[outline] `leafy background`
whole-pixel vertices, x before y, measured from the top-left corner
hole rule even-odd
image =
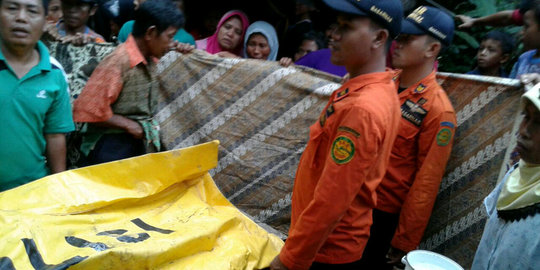
[[[477,27],[464,31],[457,30],[460,21],[456,19],[456,30],[453,43],[446,51],[441,54],[439,61],[439,70],[448,72],[463,73],[474,69],[476,61],[475,55],[482,36],[495,28],[489,27]],[[465,1],[447,0],[445,1],[418,1],[420,4],[433,5],[434,2],[443,6],[455,15],[462,14],[474,17],[480,17],[495,13],[499,11],[519,8],[520,0],[471,0]],[[517,35],[521,28],[517,26],[507,27],[499,28],[496,30],[501,30],[515,35],[516,40],[518,40]],[[521,48],[517,48],[514,52],[513,57],[513,61],[510,60],[506,68],[508,72],[519,55]]]

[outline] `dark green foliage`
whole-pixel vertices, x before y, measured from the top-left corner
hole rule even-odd
[[[494,27],[477,27],[464,31],[457,30],[457,26],[462,22],[455,20],[456,28],[455,36],[452,45],[446,51],[441,54],[439,61],[439,70],[445,72],[464,73],[471,70],[475,67],[476,60],[475,56],[481,38]],[[480,17],[495,13],[499,11],[514,9],[518,7],[520,0],[473,0],[463,1],[451,0],[441,1],[435,1],[442,5],[455,14],[462,14],[474,17]],[[516,40],[520,27],[516,26],[510,27],[498,28],[498,30],[504,31],[512,34],[516,34]],[[512,60],[506,68],[510,70],[513,63]],[[514,53],[514,57],[518,56],[518,49]],[[425,4],[429,5],[426,0]]]

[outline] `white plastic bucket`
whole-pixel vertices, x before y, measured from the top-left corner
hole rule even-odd
[[[400,260],[405,264],[405,270],[464,270],[461,266],[454,261],[447,257],[434,252],[429,251],[425,250],[415,250],[410,252]]]

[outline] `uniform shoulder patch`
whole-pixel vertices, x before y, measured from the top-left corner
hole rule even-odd
[[[330,104],[326,110],[322,112],[320,117],[319,120],[321,127],[323,127],[328,117],[330,117],[335,111],[333,105],[334,104]]]
[[[452,130],[449,128],[448,128],[445,127],[440,129],[436,136],[437,145],[442,146],[447,146],[450,142],[452,139],[453,133],[452,135]]]
[[[351,161],[354,156],[355,152],[355,147],[354,143],[351,139],[346,136],[338,136],[334,141],[332,145],[331,154],[332,158],[336,164],[345,164]]]
[[[353,129],[345,126],[339,126],[338,129],[338,131],[346,132],[351,134],[357,138],[360,136],[360,133]]]
[[[334,101],[336,101],[340,100],[345,97],[349,94],[349,88],[346,88],[346,89],[339,91],[336,95],[334,99]]]
[[[414,93],[421,93],[425,91],[426,87],[425,85],[421,84],[419,84],[414,91]]]

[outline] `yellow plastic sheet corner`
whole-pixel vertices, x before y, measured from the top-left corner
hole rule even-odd
[[[46,177],[15,189],[0,193],[0,263],[0,269],[234,269],[260,269],[268,266],[273,258],[278,255],[283,243],[277,236],[268,233],[245,216],[228,201],[217,188],[208,171],[217,165],[218,141],[207,143],[182,149],[148,155],[70,171]]]

